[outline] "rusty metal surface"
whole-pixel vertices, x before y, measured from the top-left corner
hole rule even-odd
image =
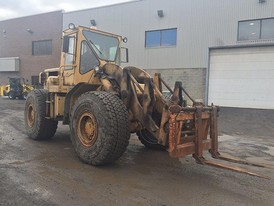
[[[248,169],[232,165],[228,165],[218,162],[205,159],[202,152],[208,150],[213,158],[221,160],[235,163],[248,165],[267,168],[274,169],[274,166],[270,165],[256,163],[247,161],[237,158],[233,157],[229,157],[221,155],[218,150],[218,135],[217,120],[219,108],[213,105],[210,107],[197,106],[184,108],[177,105],[172,105],[169,109],[170,113],[169,130],[169,153],[171,157],[175,158],[179,158],[184,157],[187,155],[192,155],[195,159],[197,163],[211,166],[247,174],[253,176],[269,179],[269,177],[265,175],[253,172]],[[187,128],[185,125],[190,121],[194,121],[193,125]]]
[[[177,158],[185,156],[190,154],[198,157],[202,157],[203,150],[211,149],[212,146],[213,132],[209,140],[208,135],[208,131],[214,131],[214,124],[213,126],[214,121],[211,121],[211,114],[210,112],[214,110],[214,107],[203,108],[202,106],[198,106],[194,108],[190,107],[191,108],[183,108],[177,105],[173,105],[169,107],[170,115],[169,138],[169,151],[172,157],[177,157]],[[194,152],[189,153],[189,149],[188,152],[179,151],[186,149],[185,144],[188,147],[194,147]]]
[[[98,124],[95,117],[92,113],[87,111],[82,114],[81,115],[77,121],[77,134],[81,144],[85,146],[86,147],[92,147],[96,141],[98,136]]]
[[[274,169],[274,165],[271,165],[259,163],[247,161],[239,158],[233,157],[222,155],[218,155],[217,158],[223,160],[235,163],[239,163],[241,164],[254,166],[259,167],[265,168]]]
[[[271,178],[265,175],[253,172],[247,169],[236,166],[234,166],[224,165],[224,164],[211,161],[205,160],[203,163],[207,165],[220,168],[229,170],[241,173],[247,174],[249,175],[258,177],[266,179],[270,179]]]

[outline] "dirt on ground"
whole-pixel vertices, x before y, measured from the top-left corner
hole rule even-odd
[[[36,141],[29,139],[26,135],[24,127],[24,100],[10,100],[6,98],[0,98],[0,205],[107,205],[157,205],[161,206],[168,205],[249,205],[272,206],[274,202],[274,170],[245,166],[251,170],[269,176],[270,180],[250,176],[226,170],[196,164],[194,160],[190,157],[179,159],[171,159],[167,152],[148,150],[139,142],[135,135],[132,135],[127,151],[116,163],[107,166],[96,167],[85,164],[78,159],[70,141],[70,134],[69,127],[59,124],[57,133],[51,140],[43,141]],[[220,148],[224,153],[250,160],[274,165],[274,110],[252,110],[223,108],[220,113],[219,124],[220,130]]]

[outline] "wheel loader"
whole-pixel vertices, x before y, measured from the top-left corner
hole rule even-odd
[[[26,84],[24,78],[18,77],[9,77],[9,84],[3,86],[3,96],[7,96],[11,99],[15,99],[17,98],[22,99],[26,99],[27,96],[30,91],[34,89],[33,88],[31,85]]]
[[[183,87],[181,82],[176,82],[173,89],[166,83],[159,72],[152,77],[142,69],[132,66],[121,67],[122,60],[128,63],[128,50],[120,45],[127,40],[121,36],[81,26],[70,25],[63,33],[63,43],[60,67],[46,70],[40,75],[44,82],[44,89],[34,90],[29,93],[25,105],[25,125],[28,136],[35,140],[44,140],[54,136],[59,121],[70,127],[70,137],[76,153],[83,162],[96,166],[111,163],[118,159],[125,151],[129,143],[130,133],[136,133],[140,140],[146,147],[164,150],[168,151],[169,155],[174,158],[180,158],[191,154],[198,163],[224,168],[252,175],[263,176],[244,169],[206,160],[203,156],[204,150],[209,151],[213,158],[221,159],[246,164],[250,164],[242,160],[225,157],[218,153],[218,142],[217,119],[219,107],[214,105],[206,106],[202,103],[194,101]],[[183,96],[187,97],[193,102],[188,106]],[[171,95],[168,97],[163,94],[164,89],[169,91]]]

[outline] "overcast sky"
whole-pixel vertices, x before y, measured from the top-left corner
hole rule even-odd
[[[59,10],[71,11],[102,6],[106,5],[119,3],[129,1],[131,0],[0,0],[0,20],[4,20],[19,17],[26,16],[34,14],[42,13]]]

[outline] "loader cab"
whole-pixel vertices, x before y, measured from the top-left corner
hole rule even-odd
[[[72,86],[77,84],[80,82],[88,82],[93,75],[95,70],[99,70],[107,63],[119,65],[121,64],[121,45],[122,37],[120,36],[100,31],[90,28],[80,26],[76,28],[74,25],[70,25],[69,29],[64,31],[63,42],[63,49],[61,63],[61,68],[63,80],[63,84]]]

